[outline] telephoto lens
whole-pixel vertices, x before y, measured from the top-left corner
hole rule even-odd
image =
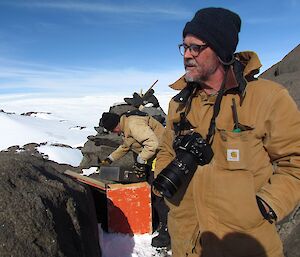
[[[153,185],[163,196],[167,198],[171,198],[178,190],[188,175],[188,173],[194,173],[197,167],[197,162],[195,162],[195,157],[191,154],[183,151],[179,151],[174,160],[164,169],[158,174],[157,178],[153,181]]]
[[[210,145],[206,141],[200,134],[196,132],[192,132],[192,133],[176,137],[173,143],[173,147],[175,151],[176,156],[166,168],[161,171],[153,182],[153,186],[166,198],[172,198],[177,191],[185,184],[186,188],[196,170],[198,165],[204,165],[210,162],[213,156],[213,152]]]

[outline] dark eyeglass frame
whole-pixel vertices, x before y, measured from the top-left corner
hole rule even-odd
[[[183,57],[188,48],[190,52],[193,57],[197,57],[200,53],[208,47],[208,45],[207,44],[197,45],[199,44],[194,44],[188,45],[184,43],[178,45],[179,51]]]

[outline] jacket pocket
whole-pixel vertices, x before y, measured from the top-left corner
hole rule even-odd
[[[197,225],[194,230],[192,234],[192,235],[189,246],[186,248],[188,248],[187,251],[188,254],[199,254],[200,252],[200,231],[198,225]]]
[[[227,131],[222,129],[217,129],[214,140],[213,149],[214,147],[214,154],[215,164],[223,169],[228,170],[245,170],[249,169],[251,162],[252,156],[251,139],[255,139],[253,135],[252,130],[249,130],[238,132]]]
[[[214,139],[214,155],[214,169],[213,174],[215,186],[215,194],[216,206],[220,222],[236,230],[247,230],[257,226],[264,220],[259,210],[256,200],[256,195],[254,177],[253,171],[258,167],[255,163],[256,148],[258,144],[252,129],[239,132],[235,132],[218,129]]]
[[[215,192],[214,194],[215,204],[214,208],[217,214],[219,222],[228,227],[237,231],[243,231],[251,229],[258,226],[264,219],[257,204],[256,197],[253,174],[248,171],[235,171],[235,172],[216,169],[214,172],[215,182]]]

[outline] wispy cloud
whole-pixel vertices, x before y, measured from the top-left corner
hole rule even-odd
[[[54,2],[49,1],[47,2],[43,2],[31,1],[33,2],[14,3],[10,3],[6,2],[6,4],[14,5],[16,7],[40,8],[49,9],[55,9],[75,12],[88,13],[97,13],[114,14],[147,15],[157,15],[167,17],[171,19],[184,19],[190,16],[191,13],[182,9],[182,7],[170,6],[163,5],[159,6],[155,6],[153,3],[145,5],[129,4],[124,5],[111,3],[107,4],[102,3],[80,2],[73,1],[65,2],[66,1]]]
[[[146,90],[157,78],[159,82],[156,87],[163,91],[168,90],[168,85],[181,75],[182,70],[158,71],[151,71],[147,72],[139,70],[133,69],[113,70],[115,71],[92,68],[73,67],[69,68],[58,68],[48,67],[36,64],[28,64],[20,62],[5,64],[0,59],[0,91],[7,93],[9,90],[13,91],[21,88],[25,91],[57,93],[59,92],[64,93],[69,92],[70,95],[75,94],[110,92],[118,91],[125,92],[139,92],[141,89]]]
[[[290,0],[290,3],[293,8],[297,7],[298,5],[299,7],[299,1],[297,0]]]
[[[252,25],[261,24],[270,24],[284,20],[285,19],[283,19],[279,17],[274,18],[272,17],[251,17],[253,18],[249,18],[245,19],[245,23],[252,24]]]
[[[293,20],[294,24],[299,23],[299,20],[296,16],[288,17],[285,15],[280,15],[282,16],[268,17],[253,17],[247,18],[245,19],[245,23],[252,25],[270,25],[275,26],[278,24],[288,26],[290,25]]]

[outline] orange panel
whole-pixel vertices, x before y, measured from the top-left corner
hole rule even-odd
[[[107,204],[107,213],[104,214],[107,218],[107,227],[109,232],[113,232],[131,234],[137,234],[152,233],[152,221],[151,198],[151,189],[148,183],[144,182],[129,184],[107,184],[95,177],[87,177],[69,170],[64,173],[75,178],[81,182],[100,190],[100,192],[105,194],[105,203],[95,203],[96,205]]]
[[[152,222],[151,199],[151,191],[150,186],[146,183],[137,183],[135,184],[128,184],[128,188],[123,186],[119,188],[107,188],[107,192],[108,222],[108,228],[109,232],[113,232],[133,234],[137,234],[152,233]]]

